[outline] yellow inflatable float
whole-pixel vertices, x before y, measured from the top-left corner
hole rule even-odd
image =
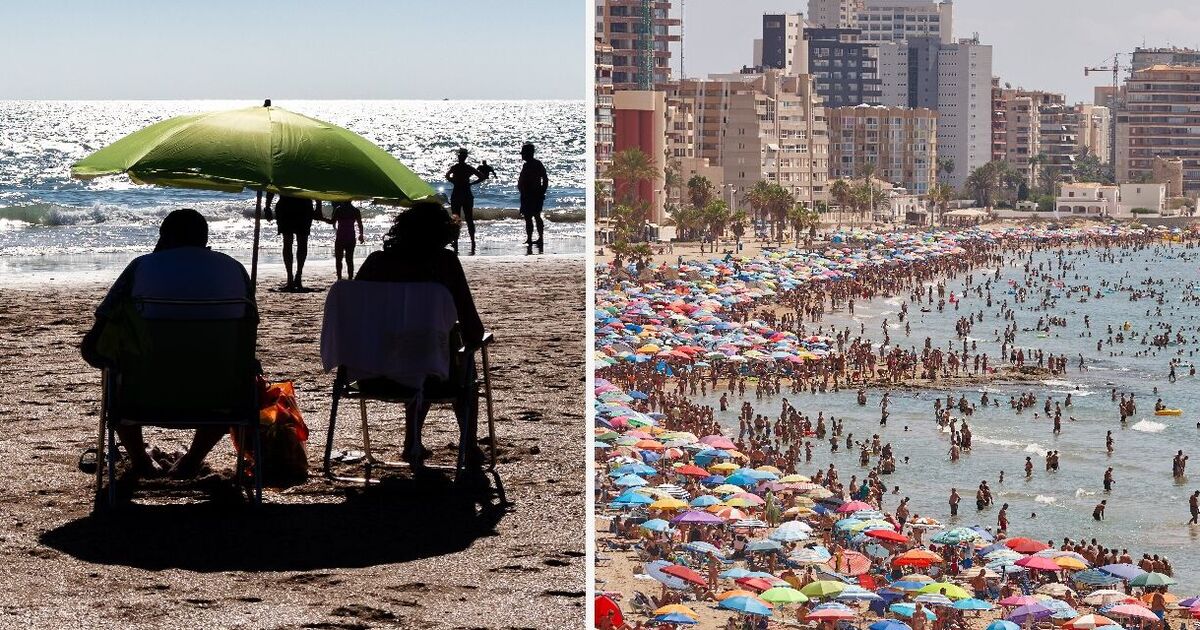
[[[1156,410],[1155,413],[1156,416],[1179,416],[1183,413],[1181,409],[1177,409],[1163,408],[1165,409]]]

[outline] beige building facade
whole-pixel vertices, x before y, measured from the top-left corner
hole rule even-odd
[[[862,177],[868,164],[873,165],[876,177],[898,185],[917,195],[925,195],[936,181],[937,155],[937,113],[929,109],[859,105],[855,107],[832,108],[826,109],[829,126],[830,158],[830,174],[833,179]]]

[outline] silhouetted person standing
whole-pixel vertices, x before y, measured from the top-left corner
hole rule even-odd
[[[274,193],[267,193],[265,217],[270,221],[273,217],[277,224],[279,234],[283,235],[283,257],[287,278],[284,291],[303,291],[302,278],[303,270],[307,255],[307,243],[314,217],[321,216],[321,202],[296,197],[280,196],[272,218],[271,203],[274,197]],[[292,249],[293,239],[296,244],[295,257],[296,267],[293,275],[293,256]]]
[[[451,212],[456,218],[465,220],[471,243],[471,255],[475,254],[475,226],[473,216],[474,197],[470,187],[483,181],[486,177],[474,167],[465,162],[469,152],[464,148],[460,148],[457,153],[458,161],[447,171],[445,178],[453,184],[450,200]],[[458,239],[453,244],[456,252],[458,248]]]
[[[480,174],[481,179],[486,180],[494,177],[496,172],[495,168],[489,165],[486,160],[482,160],[480,165],[477,169]]]
[[[526,245],[537,245],[540,249],[543,245],[543,220],[541,215],[548,186],[548,177],[547,172],[542,162],[534,158],[535,148],[532,143],[527,143],[522,146],[521,153],[524,164],[518,178],[518,190],[520,194],[520,213],[525,218],[527,236]],[[538,235],[537,241],[532,240],[535,222]]]

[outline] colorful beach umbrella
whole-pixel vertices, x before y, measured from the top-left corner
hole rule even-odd
[[[1098,628],[1111,625],[1120,625],[1106,616],[1097,614],[1089,614],[1077,617],[1061,625],[1061,627],[1067,630],[1095,630]]]
[[[754,598],[742,596],[735,596],[720,601],[718,607],[723,609],[730,610],[744,614],[768,617],[772,615],[771,609],[764,603]]]
[[[809,601],[809,598],[800,591],[790,587],[773,587],[762,592],[759,597],[768,602],[778,604],[801,603]]]

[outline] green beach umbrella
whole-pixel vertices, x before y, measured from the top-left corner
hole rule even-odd
[[[1130,581],[1130,586],[1147,587],[1169,586],[1178,583],[1174,579],[1164,574],[1155,572],[1148,572],[1137,576]]]
[[[185,115],[161,121],[124,137],[72,165],[71,176],[81,179],[124,173],[137,183],[241,193],[247,189],[263,192],[323,201],[373,200],[377,202],[403,205],[435,196],[435,191],[423,180],[382,149],[348,129],[269,105],[258,107]],[[256,273],[261,206],[257,208],[252,278]]]
[[[845,584],[841,582],[830,580],[819,580],[804,586],[801,591],[805,596],[818,598],[835,596],[841,593],[845,588]]]
[[[925,594],[942,594],[949,598],[954,600],[970,598],[972,595],[960,586],[949,582],[937,582],[928,584],[919,589],[916,593]]]
[[[801,592],[791,587],[774,587],[763,592],[758,596],[763,600],[773,604],[802,603],[810,599]]]

